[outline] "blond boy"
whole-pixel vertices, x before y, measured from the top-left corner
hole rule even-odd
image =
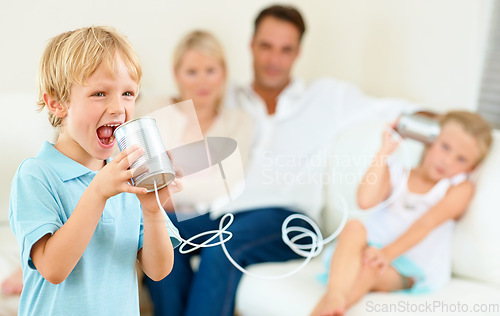
[[[128,148],[110,160],[115,144],[113,132],[116,127],[132,118],[142,73],[138,57],[128,41],[113,29],[106,27],[88,27],[64,33],[51,39],[42,56],[39,73],[39,106],[47,107],[52,125],[60,129],[56,144],[45,143],[37,156],[26,160],[20,165],[12,184],[10,212],[10,223],[20,245],[24,287],[20,300],[19,315],[139,315],[137,279],[134,268],[137,259],[145,273],[153,279],[160,280],[170,273],[173,263],[173,247],[179,242],[171,236],[161,209],[157,206],[154,194],[129,184],[133,171],[128,167],[142,155],[143,149],[135,147]],[[164,201],[170,197],[168,187],[158,192]],[[169,188],[174,192],[180,189],[174,182]]]

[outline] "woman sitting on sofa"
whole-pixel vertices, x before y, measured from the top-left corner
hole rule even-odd
[[[222,47],[215,37],[208,32],[200,31],[195,31],[186,35],[179,43],[174,53],[174,75],[179,91],[179,96],[171,98],[142,99],[136,107],[136,117],[147,115],[155,118],[159,127],[167,149],[176,148],[180,146],[197,142],[207,137],[226,137],[236,140],[242,162],[241,167],[245,167],[249,154],[254,134],[254,123],[252,117],[243,110],[237,107],[224,107],[227,76],[226,63]],[[174,222],[206,213],[211,206],[207,201],[217,199],[216,186],[210,181],[213,171],[220,177],[220,171],[211,169],[189,175],[183,179],[183,190],[179,196],[172,200],[172,204],[166,206],[167,211],[175,211],[177,218],[170,216]],[[154,305],[155,315],[176,314],[175,308],[165,300],[181,295],[181,289],[175,293],[169,293],[166,289],[165,283],[167,279],[156,283],[145,276],[145,283],[149,290]],[[175,254],[175,261],[189,261],[190,255],[180,254],[176,249]],[[192,236],[182,230],[183,226],[175,224],[182,236],[187,239]],[[226,163],[224,170],[227,176],[231,172]],[[178,161],[178,165],[182,168],[186,161]],[[190,286],[189,282],[185,281],[186,289]],[[182,268],[182,264],[174,265],[174,271],[176,266]],[[191,99],[193,103],[187,102],[182,102]],[[222,194],[227,194],[227,190],[223,190]]]

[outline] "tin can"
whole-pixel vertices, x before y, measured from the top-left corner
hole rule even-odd
[[[131,164],[130,168],[137,168],[137,174],[134,174],[131,180],[133,185],[146,188],[150,192],[154,191],[154,185],[155,181],[158,189],[165,187],[173,181],[175,177],[175,173],[162,140],[158,127],[154,118],[145,117],[129,121],[121,125],[115,129],[114,134],[121,152],[132,145],[137,145],[145,150],[143,155]]]
[[[433,142],[440,132],[440,125],[438,121],[432,119],[418,114],[412,115],[402,115],[396,127],[397,131],[401,136],[414,139],[428,144]]]

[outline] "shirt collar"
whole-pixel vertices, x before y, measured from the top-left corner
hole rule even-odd
[[[65,181],[76,178],[89,173],[97,173],[91,170],[68,157],[55,148],[54,145],[46,141],[43,145],[37,157],[43,161],[52,169],[53,169],[62,181]]]
[[[304,94],[306,90],[306,86],[304,81],[296,78],[292,78],[290,82],[283,90],[279,95],[277,105],[276,112],[274,116],[278,118],[278,117],[287,116],[296,110],[296,108],[300,106],[300,103],[295,101],[299,100]],[[251,100],[258,100],[259,105],[260,103],[259,109],[250,109],[259,111],[263,114],[267,115],[267,110],[264,102],[260,96],[253,90],[252,83],[243,88],[243,91],[247,98]],[[256,102],[251,102],[254,107]]]
[[[304,81],[303,80],[294,78],[290,82],[285,88],[279,96],[278,99],[286,98],[293,99],[297,99],[301,97],[304,93],[306,89],[306,86]]]

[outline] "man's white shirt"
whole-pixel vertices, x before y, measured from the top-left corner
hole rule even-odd
[[[213,219],[227,212],[236,212],[268,207],[281,207],[303,213],[317,221],[324,203],[324,191],[330,148],[337,134],[344,128],[358,122],[384,119],[393,120],[403,112],[415,110],[416,106],[402,100],[370,98],[352,85],[330,79],[320,79],[307,86],[302,80],[294,79],[279,95],[275,114],[268,115],[265,103],[255,92],[251,86],[230,89],[225,106],[241,106],[254,117],[256,124],[255,138],[248,167],[245,172],[245,187],[242,193],[226,206],[211,212]]]

